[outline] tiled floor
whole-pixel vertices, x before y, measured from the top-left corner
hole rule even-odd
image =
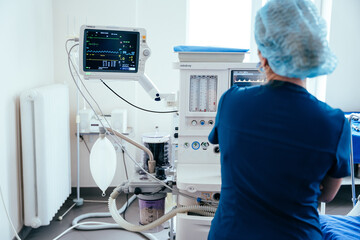
[[[57,220],[58,215],[57,214],[49,226],[41,227],[37,229],[33,229],[30,233],[24,240],[47,240],[55,238],[70,226],[74,218],[84,213],[97,212],[108,212],[107,203],[91,203],[85,202],[83,206],[79,207],[76,207],[68,213],[62,221]],[[112,229],[108,230],[86,231],[72,230],[59,240],[93,240],[122,239],[126,240],[145,239],[146,238],[138,234],[116,229]],[[343,215],[349,212],[352,207],[351,196],[351,190],[350,186],[342,186],[335,199],[330,203],[326,205],[326,214],[336,214]],[[138,205],[136,200],[127,211],[126,216],[127,220],[133,223],[138,223]],[[168,230],[164,230],[153,234],[160,240],[168,240]],[[88,194],[83,196],[85,200],[99,200],[99,195]],[[62,214],[72,203],[72,199],[67,200],[63,207],[58,212]],[[87,220],[112,222],[112,218],[104,219],[99,218],[95,219],[89,219]],[[118,207],[122,205],[125,201],[125,197],[120,197],[118,203]],[[360,189],[357,189],[358,194]],[[101,200],[107,200],[107,198]]]

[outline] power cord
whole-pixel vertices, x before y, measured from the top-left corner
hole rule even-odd
[[[117,93],[101,79],[100,79],[103,84],[112,92],[118,97],[125,102],[134,107],[140,110],[152,113],[175,113],[179,112],[177,110],[165,111],[160,111],[150,110],[137,106],[134,104],[130,102],[121,96]]]
[[[128,175],[128,174],[125,158],[125,153],[124,149],[121,149],[122,151],[123,160],[126,177],[127,182],[129,180]],[[129,195],[127,192],[126,197],[126,206],[123,212],[123,218],[126,219],[125,215],[127,210],[129,206]]]
[[[78,136],[80,137],[80,138],[84,143],[89,153],[90,153],[90,149],[87,144],[85,140],[83,135]]]
[[[76,43],[68,49],[67,44],[69,40],[65,43],[65,47],[68,57],[68,65],[71,76],[74,83],[83,98],[93,111],[97,119],[104,128],[106,128],[99,117],[94,108],[87,98],[77,82],[71,68],[72,67],[81,84],[83,85],[86,91],[90,97],[95,103],[102,115],[104,115],[99,105],[93,97],[82,80],[71,58],[71,53],[74,48],[80,44]],[[109,122],[105,119],[105,120],[110,127],[111,131],[114,135],[110,134],[108,136],[116,142],[122,149],[125,153],[131,160],[137,166],[149,177],[156,181],[160,184],[172,191],[175,190],[162,181],[158,179],[143,168],[129,153],[126,148],[123,148],[119,140],[116,136]],[[155,113],[173,113],[177,112],[176,110],[170,111],[163,111],[165,112],[158,111],[154,111],[141,108],[138,109]],[[195,197],[184,193],[178,192],[178,194],[186,197],[192,199],[198,199]],[[101,80],[105,86],[106,86],[116,95],[120,98],[123,98],[114,91],[102,80]],[[137,106],[132,104],[135,108]],[[130,102],[127,103],[131,104]]]
[[[123,212],[123,218],[126,219],[125,215],[127,210],[129,206],[128,201],[129,203],[129,195],[127,192],[126,197],[126,207]]]
[[[2,189],[0,185],[0,194],[3,206],[7,216],[7,218],[12,228],[14,233],[17,240],[21,240],[11,220],[7,210],[3,196]],[[87,225],[98,224],[107,225],[107,223],[99,222],[83,222],[85,223],[80,223],[73,226],[69,228],[59,235],[52,240],[57,240],[63,236],[71,230],[81,225]],[[75,41],[72,39],[68,40],[67,40],[65,45],[67,53],[68,53],[69,67],[72,77],[75,83],[75,84],[81,93],[85,100],[87,100],[82,92],[76,82],[72,73],[70,66],[70,61],[74,68],[75,68],[71,60],[70,55],[71,50],[78,44],[75,44],[68,52],[67,47],[67,43],[70,41]],[[156,113],[173,113],[178,111],[173,111],[161,112],[148,110],[140,108],[128,102],[131,105],[145,111],[148,111]],[[116,93],[101,80],[106,86],[118,96],[122,98]],[[128,194],[127,196],[127,200],[126,207],[124,213],[125,216],[125,212],[128,207]],[[94,112],[95,112],[90,103],[87,101],[87,102],[90,106]],[[126,150],[122,153],[126,153],[128,154]],[[132,156],[128,156],[135,162],[131,157]],[[165,186],[169,188],[167,185]]]
[[[87,89],[81,78],[79,74],[76,70],[76,68],[71,58],[71,51],[72,51],[74,47],[78,46],[80,44],[74,44],[68,51],[67,47],[67,43],[65,44],[67,55],[68,53],[68,65],[71,76],[74,83],[80,93],[86,102],[90,107],[93,111],[97,119],[104,128],[106,129],[105,125],[102,122],[91,103],[89,101],[84,94],[76,80],[71,68],[71,66],[72,66],[76,75],[79,79],[81,83],[85,88],[90,97],[94,100],[101,113],[102,113],[101,109],[100,107]],[[144,172],[151,178],[158,182],[172,191],[173,189],[160,180],[159,180],[154,176],[144,169],[128,152],[127,149],[123,148],[125,152],[126,155]],[[122,146],[122,145],[119,140],[115,136],[114,130],[111,127],[105,117],[105,121],[109,124],[111,131],[114,135],[110,134],[108,136],[112,139],[120,146]]]

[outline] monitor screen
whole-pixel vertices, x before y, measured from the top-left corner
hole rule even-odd
[[[236,85],[241,87],[245,87],[263,84],[265,81],[265,75],[257,70],[235,70],[231,71],[231,86]]]
[[[139,53],[140,37],[140,33],[132,31],[106,30],[94,29],[84,29],[83,64],[83,72],[119,72],[136,73],[138,70]]]

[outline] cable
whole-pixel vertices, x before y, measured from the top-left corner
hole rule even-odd
[[[133,104],[127,100],[122,97],[117,93],[110,87],[101,79],[100,79],[103,84],[112,92],[118,97],[125,102],[134,107],[140,110],[152,113],[175,113],[179,112],[177,110],[165,111],[158,111],[150,110],[143,108],[137,106]]]
[[[77,76],[87,92],[93,101],[94,101],[102,115],[104,115],[100,107],[90,93],[83,82],[73,63],[70,55],[73,48],[79,45],[80,44],[74,44],[69,50],[67,49],[66,50],[68,54],[68,65],[72,79],[78,90],[86,102],[90,107],[93,111],[97,119],[104,128],[106,129],[106,128],[102,122],[98,115],[89,101],[86,97],[76,81],[73,73],[71,69],[71,65],[72,65]],[[127,156],[146,174],[151,178],[172,191],[174,190],[162,181],[158,179],[147,171],[134,159],[132,157],[129,153],[126,148],[122,147],[122,145],[118,139],[114,137],[116,133],[121,134],[113,130],[111,126],[108,122],[106,118],[105,119],[105,120],[108,124],[110,129],[113,134],[114,135],[110,134],[108,136],[112,139],[120,146],[121,146]],[[194,197],[183,193],[179,194],[182,195],[186,196],[190,198],[197,199]],[[67,48],[67,41],[65,47]]]
[[[1,198],[5,212],[7,216],[7,218],[12,228],[14,233],[15,233],[15,237],[19,240],[21,240],[21,239],[17,233],[17,232],[11,220],[7,210],[3,196],[2,189],[0,185],[0,192]]]
[[[79,226],[84,225],[89,225],[100,224],[105,225],[109,225],[112,223],[107,223],[109,224],[102,222],[85,222],[83,223],[79,223],[75,225],[70,227],[62,233],[53,239],[53,240],[57,240],[59,239],[67,233],[73,229]]]
[[[69,40],[67,40],[65,45],[66,51],[68,55],[68,65],[69,69],[72,79],[78,90],[79,91],[86,102],[90,107],[93,111],[95,116],[102,126],[106,129],[104,125],[96,112],[93,107],[83,93],[76,81],[72,71],[71,68],[70,64],[71,64],[78,78],[83,86],[90,97],[95,103],[99,110],[102,115],[104,115],[99,105],[95,99],[93,97],[82,80],[79,74],[76,70],[76,68],[71,58],[71,52],[73,48],[79,45],[80,44],[75,44],[68,50],[67,48],[67,44]],[[135,164],[137,164],[137,163],[131,156],[128,152],[122,145],[119,141],[110,134],[110,138],[120,146]],[[108,122],[106,118],[104,118],[104,119],[110,128],[114,136],[115,134],[109,122]]]
[[[67,40],[65,45],[66,51],[68,55],[68,63],[70,62],[78,78],[86,91],[90,97],[94,102],[96,105],[102,116],[106,116],[105,115],[97,102],[89,91],[88,89],[82,80],[71,58],[70,54],[73,47],[80,45],[78,44],[74,44],[70,49],[69,51],[67,48],[67,44],[69,40]],[[105,128],[97,114],[94,109],[84,95],[76,82],[76,81],[72,73],[70,65],[68,64],[69,66],[69,70],[72,76],[74,82],[84,99],[89,105],[93,111],[96,116],[98,121],[100,121],[101,125]],[[108,122],[106,118],[104,118],[105,121],[111,129],[111,126],[109,122]],[[120,145],[121,147],[121,144]]]
[[[123,158],[124,168],[126,176],[126,180],[129,180],[127,168],[125,158],[125,150],[123,149],[121,149]]]
[[[99,116],[96,112],[94,108],[89,101],[85,96],[83,92],[76,81],[72,71],[71,68],[70,64],[71,64],[78,78],[82,84],[92,100],[94,101],[100,112],[103,116],[105,116],[104,115],[100,107],[96,101],[86,87],[86,86],[83,82],[79,74],[76,70],[76,68],[72,60],[70,55],[73,48],[79,45],[80,44],[75,44],[68,50],[66,49],[68,56],[68,65],[69,69],[72,79],[78,90],[86,102],[90,107],[94,113],[94,114],[96,118],[105,129],[106,129]],[[122,144],[111,136],[113,135],[109,135],[110,137],[122,147]],[[108,119],[104,118],[105,121],[112,130],[111,125],[107,120]]]
[[[71,59],[70,55],[73,48],[79,45],[80,44],[75,44],[70,48],[69,52],[66,48],[68,55],[68,65],[73,81],[75,84],[78,90],[84,99],[93,111],[97,119],[104,128],[106,129],[106,128],[102,122],[98,115],[89,101],[85,96],[83,92],[76,81],[72,71],[71,72],[71,68],[70,63],[73,67],[75,72],[82,83],[86,90],[86,86],[83,83]],[[173,189],[160,180],[153,176],[147,171],[135,160],[132,157],[125,148],[122,148],[128,156],[139,168],[156,181],[168,188],[172,191]],[[113,137],[113,135],[108,135],[118,144],[122,147],[122,145],[118,139]],[[93,100],[94,100],[98,107],[102,113],[101,109],[88,90],[87,91],[88,93]],[[109,126],[113,134],[116,135],[114,130],[112,129],[110,123]],[[105,120],[107,122],[106,117]]]
[[[75,225],[70,227],[62,233],[53,239],[53,240],[57,240],[64,236],[66,234],[73,229],[79,226],[86,225],[101,225],[110,227],[114,225],[115,224],[110,223],[100,222],[82,222],[84,223],[79,223]],[[151,234],[147,233],[139,233],[146,237],[150,240],[159,240],[156,237]]]
[[[128,203],[128,198],[129,194],[127,192],[126,197],[126,207],[123,212],[123,218],[126,219],[125,214],[126,214],[126,210],[127,210],[129,206]]]
[[[91,213],[83,214],[77,217],[72,221],[72,225],[76,225],[81,221],[88,218],[100,218],[111,217],[111,216],[110,212],[99,212],[97,213]],[[108,229],[113,228],[111,229],[117,228],[121,228],[118,224],[114,223],[111,225],[107,225],[109,224],[105,222],[106,226],[102,224],[100,224],[92,226],[79,226],[75,228],[78,230],[91,230]],[[137,197],[138,196],[134,195],[128,199],[126,203],[124,203],[122,207],[118,210],[119,214],[122,214],[126,209],[126,207],[130,205],[136,200]]]
[[[90,150],[83,136],[81,135],[80,137],[83,141],[89,153],[90,153]]]
[[[107,129],[104,125],[96,112],[93,107],[83,93],[76,81],[72,71],[71,72],[71,68],[70,64],[72,65],[77,76],[80,81],[84,87],[88,94],[95,103],[102,115],[104,115],[100,107],[96,101],[88,90],[86,86],[83,82],[79,74],[76,70],[76,68],[73,63],[70,55],[73,48],[79,45],[80,44],[74,44],[68,51],[67,47],[67,43],[70,40],[68,40],[65,45],[67,54],[68,54],[68,65],[73,81],[75,84],[78,90],[81,94],[84,99],[88,104],[93,111],[97,119],[104,128]],[[119,141],[110,134],[110,138],[114,140],[125,152],[135,164],[139,165],[131,156],[128,152],[122,145]],[[105,117],[104,119],[109,126],[113,135],[116,135],[110,124]],[[139,167],[143,170],[141,166]],[[118,133],[121,135],[123,134]]]
[[[126,176],[126,180],[128,181],[129,180],[128,175],[126,163],[125,158],[125,153],[123,149],[122,150],[122,154],[123,158],[124,168]],[[125,214],[126,214],[126,210],[127,210],[129,206],[128,202],[129,203],[128,199],[129,195],[127,192],[126,197],[126,207],[123,212],[123,218],[126,219]]]
[[[66,49],[68,56],[68,63],[70,60],[71,65],[72,65],[77,76],[84,88],[92,100],[93,100],[101,114],[101,115],[105,116],[96,100],[93,97],[84,83],[81,78],[78,72],[77,71],[75,66],[70,56],[70,53],[73,48],[74,47],[80,45],[78,44],[74,44],[68,52],[67,47],[67,42],[66,45]],[[83,93],[82,95],[84,99],[89,105],[90,107],[90,104],[84,96]],[[109,126],[111,126],[105,117],[104,119]],[[76,83],[76,85],[81,93],[81,89],[78,86]],[[76,82],[73,76],[73,74],[71,74],[73,78],[74,82]],[[70,73],[72,73],[70,66],[69,67]],[[93,108],[92,109],[94,112],[95,115],[96,113]]]

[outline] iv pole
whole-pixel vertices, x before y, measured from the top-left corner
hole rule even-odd
[[[80,98],[79,89],[77,89],[77,91],[76,95],[77,99],[76,104],[77,102],[76,122],[76,128],[77,152],[77,180],[76,193],[76,197],[77,198],[73,199],[73,203],[66,212],[57,218],[60,222],[63,218],[73,207],[78,206],[82,206],[84,202],[84,199],[80,197],[80,119],[79,112]],[[77,77],[77,84],[80,88],[79,80]]]

